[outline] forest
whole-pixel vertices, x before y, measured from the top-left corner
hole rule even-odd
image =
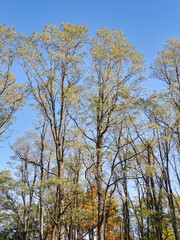
[[[98,29],[94,37],[90,37],[87,26],[64,23],[58,26],[49,24],[44,27],[43,33],[22,34],[16,32],[15,28],[0,24],[0,144],[3,145],[20,111],[26,104],[30,104],[34,113],[31,120],[36,122],[34,129],[27,129],[22,136],[18,138],[11,147],[13,154],[10,160],[9,170],[0,170],[0,240],[118,240],[180,240],[180,234],[180,51],[180,41],[176,39],[169,39],[158,53],[156,59],[152,59],[151,72],[148,81],[154,78],[162,83],[162,88],[152,92],[143,87],[146,71],[143,56],[126,38],[121,30]],[[14,73],[17,68],[24,72],[25,79],[19,79]]]

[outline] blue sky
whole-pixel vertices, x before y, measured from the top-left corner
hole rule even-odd
[[[180,39],[180,16],[179,12],[180,8],[180,0],[110,0],[71,0],[67,1],[57,0],[25,0],[1,0],[1,5],[0,24],[5,23],[9,26],[15,26],[17,31],[23,33],[30,33],[34,31],[42,32],[45,25],[49,23],[57,25],[63,22],[67,22],[77,24],[85,24],[88,26],[90,35],[93,36],[97,29],[104,27],[111,29],[109,30],[118,29],[122,30],[129,41],[143,54],[148,67],[156,55],[158,50],[162,49],[163,44],[170,38]]]
[[[157,51],[161,50],[166,41],[170,38],[180,39],[180,0],[107,0],[71,0],[67,1],[57,0],[7,0],[1,0],[0,3],[1,8],[0,21],[1,24],[7,24],[7,26],[15,26],[17,32],[26,33],[30,33],[35,30],[38,32],[42,32],[45,25],[49,23],[56,25],[58,25],[63,22],[78,24],[85,24],[88,26],[90,35],[93,37],[97,29],[104,27],[111,29],[109,30],[118,29],[123,31],[126,37],[144,56],[147,67],[147,78],[149,74],[149,67],[153,60],[157,55]],[[13,128],[15,130],[11,133],[12,139],[23,134],[24,128],[30,128],[33,117],[25,113],[30,110],[28,106],[24,111],[24,115],[21,113],[17,114],[19,119]],[[12,154],[6,142],[0,144],[0,168],[5,166],[5,163]],[[148,79],[146,85],[147,89],[160,89],[161,83],[154,79]],[[16,76],[21,79],[22,75]],[[12,140],[9,141],[12,145]]]
[[[77,24],[85,24],[88,26],[90,35],[93,36],[97,29],[105,27],[111,30],[115,29],[119,29],[124,32],[126,37],[144,56],[147,65],[147,69],[157,55],[157,51],[161,49],[165,43],[170,38],[180,39],[180,16],[179,12],[180,8],[180,0],[110,0],[71,0],[67,1],[57,0],[25,0],[1,0],[1,5],[0,24],[5,23],[9,26],[15,26],[17,31],[23,33],[30,33],[34,31],[42,32],[45,25],[49,23],[57,25],[63,22],[67,22]],[[146,83],[147,87],[153,88],[154,84],[160,85],[161,84],[151,80]]]
[[[179,12],[180,6],[180,0],[110,0],[75,0],[64,1],[60,0],[25,0],[1,0],[1,7],[0,22],[5,23],[9,26],[15,26],[18,32],[29,33],[35,30],[42,31],[45,24],[49,23],[57,25],[62,22],[68,22],[78,24],[86,24],[89,28],[91,36],[93,35],[98,28],[106,27],[112,29],[118,29],[122,30],[130,41],[142,52],[146,55],[147,59],[162,46],[167,39],[172,38],[180,38],[180,16]]]

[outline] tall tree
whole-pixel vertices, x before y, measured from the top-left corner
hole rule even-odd
[[[40,34],[34,33],[30,36],[21,36],[21,44],[19,53],[22,59],[22,66],[28,79],[29,88],[35,100],[39,104],[42,113],[46,116],[48,122],[49,122],[55,146],[58,174],[59,181],[57,185],[56,212],[56,216],[54,219],[56,227],[58,231],[58,239],[65,240],[65,230],[64,211],[65,213],[63,183],[65,140],[69,120],[68,118],[67,109],[74,108],[75,104],[75,94],[77,99],[79,89],[76,85],[80,78],[81,74],[81,65],[83,58],[83,52],[81,51],[87,36],[87,26],[79,26],[71,24],[62,24],[58,27],[49,24],[44,29],[44,33]]]
[[[175,116],[174,120],[170,126],[169,124],[169,130],[173,130],[177,135],[177,139],[179,144],[180,144],[180,117],[179,119],[180,111],[180,41],[175,39],[170,39],[165,46],[163,50],[159,52],[159,54],[152,67],[152,72],[153,76],[159,79],[165,83],[165,89],[166,90],[161,93],[165,101],[170,103],[172,107],[172,108],[175,112]],[[167,124],[167,123],[161,120],[162,124],[168,125]]]
[[[108,190],[112,187],[114,166],[117,155],[117,151],[112,151],[111,144],[112,141],[110,133],[115,125],[116,126],[124,119],[120,119],[124,111],[128,111],[132,103],[136,98],[136,92],[139,83],[142,79],[140,75],[143,70],[143,64],[142,55],[136,51],[132,45],[127,40],[122,32],[118,30],[112,32],[107,29],[102,29],[97,31],[97,35],[91,42],[90,55],[91,53],[91,73],[87,80],[88,89],[85,96],[86,101],[84,101],[86,116],[85,122],[82,124],[81,131],[87,141],[91,141],[90,149],[90,154],[92,161],[91,166],[88,166],[88,171],[94,167],[95,172],[94,174],[96,181],[96,190],[98,194],[98,240],[104,240],[106,231],[105,226],[106,216],[106,199],[108,195]],[[111,170],[107,172],[108,163],[107,159],[111,159]],[[111,194],[114,192],[115,188],[111,190]],[[103,193],[103,187],[107,189]]]
[[[175,140],[175,144],[177,147],[177,152],[176,156],[177,160],[174,161],[174,168],[177,173],[176,161],[178,162],[179,151],[180,141],[180,41],[175,39],[170,39],[167,43],[162,51],[160,51],[158,56],[154,63],[153,68],[153,76],[165,82],[165,91],[161,91],[160,95],[165,103],[165,108],[167,105],[169,109],[168,111],[172,112],[170,118],[167,118],[164,113],[164,116],[155,116],[155,118],[158,123],[163,131],[162,136],[163,134],[164,138],[161,142],[159,146],[160,150],[164,156],[165,161],[162,159],[163,168],[164,168],[166,191],[168,195],[168,199],[172,221],[173,229],[174,229],[175,239],[179,238],[176,215],[175,210],[173,194],[170,177],[170,168],[169,170],[170,165],[171,141],[173,137]],[[163,161],[166,165],[164,167]]]

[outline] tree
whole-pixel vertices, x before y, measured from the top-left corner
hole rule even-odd
[[[170,39],[165,46],[163,50],[159,52],[159,54],[152,67],[152,75],[157,78],[164,82],[166,90],[161,93],[161,94],[165,100],[171,104],[172,108],[175,112],[175,117],[173,122],[172,125],[169,125],[169,130],[173,130],[177,135],[177,139],[179,144],[180,144],[180,121],[179,117],[180,111],[180,41],[175,39]],[[161,123],[167,125],[166,121]]]
[[[140,75],[143,70],[143,64],[142,55],[136,51],[132,45],[128,42],[121,31],[117,30],[112,32],[107,29],[99,29],[96,36],[91,42],[91,46],[90,50],[91,58],[91,72],[87,80],[87,85],[88,89],[85,95],[84,107],[86,114],[86,118],[81,119],[82,123],[81,128],[76,121],[76,126],[80,129],[86,140],[91,142],[89,149],[90,149],[90,159],[93,155],[92,164],[87,170],[94,169],[94,176],[96,180],[98,199],[98,240],[102,240],[105,239],[106,201],[108,190],[112,187],[114,166],[117,155],[117,151],[110,151],[111,142],[110,131],[122,121],[118,116],[123,116],[123,112],[128,111],[132,103],[137,98],[135,93],[138,88],[138,84],[142,79]],[[110,156],[112,168],[110,172],[105,170],[105,166],[108,167],[108,162],[107,160]],[[106,187],[105,196],[102,189]],[[104,174],[109,177],[104,178]],[[111,190],[113,194],[115,188]]]
[[[165,176],[164,175],[165,179],[166,191],[168,195],[168,199],[172,221],[173,229],[174,229],[175,239],[178,239],[179,237],[177,226],[177,222],[174,203],[173,192],[171,184],[169,166],[170,168],[171,150],[171,142],[172,138],[175,138],[175,144],[177,147],[177,154],[175,154],[176,149],[174,153],[177,157],[177,163],[178,161],[179,150],[180,142],[180,101],[180,41],[174,39],[170,39],[167,43],[162,51],[160,51],[158,56],[154,63],[153,68],[153,75],[159,79],[165,82],[166,90],[161,92],[160,94],[163,99],[165,103],[165,107],[168,106],[168,111],[171,111],[171,118],[166,118],[165,113],[163,117],[155,116],[156,121],[161,127],[163,131],[163,135],[164,139],[160,143],[159,147],[164,155],[165,161],[162,160],[163,167]],[[176,160],[175,160],[173,166],[177,174],[177,169]],[[171,121],[168,120],[171,119]]]
[[[69,108],[74,108],[76,100],[79,91],[77,84],[81,75],[81,65],[83,58],[83,52],[81,51],[87,36],[87,30],[86,26],[79,26],[71,24],[62,24],[58,27],[49,24],[45,28],[43,34],[34,33],[30,36],[21,36],[21,44],[19,49],[19,53],[21,56],[22,66],[27,76],[29,88],[34,99],[38,103],[42,113],[44,114],[50,126],[55,146],[59,183],[57,184],[56,213],[56,217],[54,218],[54,222],[58,231],[58,239],[64,239],[65,233],[65,228],[64,213],[65,213],[63,184],[64,166],[65,139],[69,121],[67,112]]]

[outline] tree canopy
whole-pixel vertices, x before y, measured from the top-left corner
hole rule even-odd
[[[0,24],[0,140],[4,140],[16,117],[16,112],[21,109],[28,99],[34,110],[36,122],[36,129],[29,129],[11,146],[13,153],[10,162],[14,169],[0,172],[0,239],[15,239],[28,240],[33,239],[48,240],[78,240],[82,239],[97,240],[130,240],[134,239],[147,240],[155,239],[160,240],[178,240],[180,236],[180,198],[179,194],[180,180],[179,174],[180,168],[180,125],[180,41],[175,39],[169,39],[152,64],[152,76],[165,84],[164,89],[151,94],[144,90],[141,84],[144,80],[145,64],[143,57],[127,39],[122,31],[118,30],[111,31],[105,28],[98,30],[94,38],[90,38],[86,25],[62,24],[58,27],[50,24],[46,25],[43,33],[22,34],[16,33],[15,29]],[[18,81],[18,77],[13,74],[13,67],[21,68],[24,72],[26,77],[25,82]]]

